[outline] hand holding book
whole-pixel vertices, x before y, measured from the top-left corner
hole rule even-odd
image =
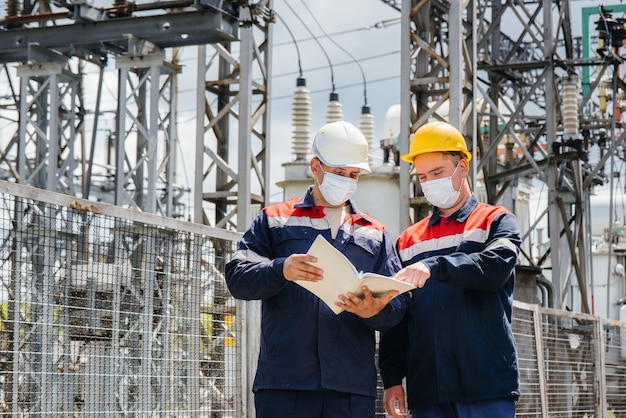
[[[312,292],[328,305],[331,310],[337,315],[345,309],[334,304],[340,300],[338,295],[345,295],[350,292],[360,297],[364,296],[361,286],[366,285],[374,297],[380,297],[391,290],[397,290],[400,294],[415,288],[412,284],[399,281],[393,278],[373,273],[358,272],[354,266],[347,258],[320,235],[316,239],[307,252],[307,254],[315,256],[318,261],[312,264],[323,270],[324,279],[318,282],[304,281],[296,281],[297,284]]]

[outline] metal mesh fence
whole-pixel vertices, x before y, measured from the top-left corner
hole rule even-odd
[[[561,311],[515,302],[513,329],[518,348],[522,395],[517,406],[517,417],[626,417],[626,324],[594,316]]]
[[[517,407],[517,416],[521,417],[530,416],[541,416],[542,407],[541,402],[540,373],[536,354],[537,350],[537,342],[533,330],[535,326],[533,312],[517,309],[514,314],[514,334],[516,341],[518,352],[518,365],[523,395]]]
[[[241,372],[234,329],[235,306],[224,287],[221,267],[234,251],[236,240],[214,237],[210,228],[104,205],[99,205],[11,185],[10,192],[0,194],[2,282],[0,385],[0,416],[69,416],[232,417],[241,416]],[[45,203],[40,197],[51,198]]]
[[[605,368],[604,376],[606,397],[607,401],[607,409],[611,411],[618,417],[626,417],[626,327],[613,324],[605,324],[604,328],[605,342],[604,364]]]
[[[581,417],[626,418],[626,323],[606,319],[589,315],[560,311],[515,301],[513,317],[513,331],[518,351],[518,363],[522,394],[516,407],[516,417],[554,418]],[[379,397],[377,401],[377,417],[386,417],[382,400],[383,390],[379,379]]]

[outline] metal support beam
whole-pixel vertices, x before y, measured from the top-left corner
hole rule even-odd
[[[236,53],[230,51],[236,45],[219,43],[200,47],[198,69],[197,109],[196,150],[202,154],[196,156],[196,177],[194,185],[203,191],[195,196],[195,221],[229,229],[245,228],[251,220],[251,216],[269,200],[267,183],[269,175],[269,153],[268,149],[269,119],[268,87],[270,82],[271,48],[271,25],[274,19],[272,12],[269,6],[246,11],[243,7],[240,14],[249,16],[242,29],[242,40]],[[237,148],[237,157],[232,157],[231,152]]]
[[[238,54],[232,52],[233,44],[216,44],[200,48],[198,70],[196,145],[195,214],[195,221],[227,229],[245,230],[258,210],[269,202],[269,160],[270,114],[269,95],[271,75],[272,25],[274,18],[270,0],[256,8],[241,7],[240,12],[242,27]],[[237,407],[242,416],[254,416],[251,386],[255,371],[259,340],[260,302],[236,302],[242,313],[237,319],[237,329],[243,336],[243,342],[239,354],[245,367],[242,380],[247,396],[239,400]],[[229,297],[224,288],[224,293],[215,297]],[[231,156],[231,152],[236,149],[238,156]],[[214,78],[209,81],[205,81],[212,74]],[[236,123],[230,122],[235,117]]]
[[[588,150],[600,128],[606,128],[609,123],[599,123],[582,126],[578,135],[568,137],[563,131],[563,81],[578,73],[577,65],[584,67],[602,64],[595,60],[578,60],[573,55],[569,1],[563,2],[556,8],[551,0],[536,2],[524,2],[519,4],[479,2],[478,16],[490,17],[477,20],[479,34],[486,34],[479,43],[477,55],[481,57],[478,70],[489,83],[478,87],[485,99],[478,108],[481,134],[479,168],[482,172],[488,200],[496,204],[506,190],[517,186],[516,173],[523,168],[526,176],[544,184],[547,195],[547,209],[542,220],[549,233],[549,244],[533,245],[536,231],[522,231],[529,242],[522,245],[527,251],[521,262],[542,267],[554,285],[557,308],[569,306],[587,313],[591,311],[587,294],[588,260],[590,253],[587,241],[588,218],[582,215],[592,191],[591,177],[595,176],[594,170],[585,169]],[[505,163],[497,154],[506,142],[515,151],[514,161]],[[600,82],[591,83],[587,80],[589,87],[582,102],[589,105],[595,97],[590,88],[596,88]],[[574,283],[578,286],[580,294],[572,295],[571,290]],[[587,141],[583,142],[583,131],[587,136]],[[557,21],[561,27],[552,27]]]
[[[169,217],[173,215],[172,199],[174,188],[171,174],[176,163],[170,154],[173,148],[173,137],[176,129],[175,110],[176,81],[179,68],[163,59],[160,54],[152,55],[126,56],[117,58],[116,65],[119,70],[119,86],[117,123],[116,193],[115,200],[116,204],[122,206],[128,205],[152,213],[159,213]]]
[[[189,45],[199,45],[216,42],[230,42],[236,40],[238,32],[238,21],[232,16],[216,10],[197,10],[192,11],[144,16],[119,18],[101,21],[85,22],[54,26],[44,26],[13,29],[0,32],[0,62],[15,62],[27,60],[28,45],[37,44],[44,48],[52,49],[68,56],[75,56],[91,60],[90,55],[105,58],[109,52],[119,54],[128,52],[128,36],[149,41],[161,49]]]
[[[77,126],[80,121],[77,106],[77,84],[80,77],[67,69],[67,62],[32,62],[17,67],[17,73],[20,78],[20,112],[17,167],[12,171],[18,173],[18,181],[23,184],[31,185],[40,188],[74,195],[74,172],[75,168],[74,147],[77,131]]]

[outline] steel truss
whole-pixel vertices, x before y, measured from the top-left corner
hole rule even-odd
[[[203,167],[197,171],[194,186],[196,190],[194,204],[196,221],[227,229],[245,229],[249,225],[252,204],[259,208],[269,201],[269,141],[269,127],[270,107],[268,101],[271,79],[271,42],[272,24],[275,20],[270,2],[263,2],[254,6],[240,8],[241,23],[239,49],[234,52],[230,49],[236,45],[219,43],[200,46],[198,52],[198,69],[196,133],[196,167]],[[232,150],[237,150],[237,155],[233,154]]]
[[[272,25],[275,20],[271,0],[248,6],[241,6],[240,13],[241,24],[239,50],[235,52],[231,50],[232,44],[215,43],[210,45],[201,45],[198,49],[196,139],[196,173],[194,185],[194,217],[196,222],[226,229],[244,231],[252,220],[252,216],[269,201],[270,113],[269,93],[271,84],[272,42]],[[258,301],[243,303],[237,300],[238,312],[238,328],[245,330],[247,346],[250,352],[257,352],[260,339],[260,306]],[[251,386],[256,366],[256,357],[242,352],[242,364],[246,365],[243,381],[248,381]],[[242,409],[253,417],[254,413],[251,391],[247,391],[247,397],[240,400]],[[225,301],[231,297],[225,287],[217,298]],[[217,312],[215,318],[223,318]],[[234,156],[232,150],[238,150]]]
[[[165,61],[160,54],[117,57],[116,63],[119,73],[117,148],[115,186],[115,204],[121,206],[130,206],[152,213],[158,213],[170,217],[174,215],[173,201],[174,193],[174,167],[173,154],[176,124],[173,115],[177,115],[177,74],[179,70],[177,66]]]
[[[13,297],[8,307],[8,322],[4,317],[2,338],[4,350],[1,411],[15,416],[30,415],[59,416],[115,414],[130,415],[157,415],[182,411],[237,411],[234,416],[242,416],[238,396],[227,396],[239,382],[236,375],[226,374],[227,361],[218,348],[231,333],[228,323],[215,321],[208,328],[206,318],[215,312],[235,314],[212,296],[221,294],[224,281],[216,264],[216,245],[233,248],[225,242],[202,235],[188,223],[170,223],[166,228],[158,217],[109,205],[90,205],[86,201],[7,183],[2,188],[22,196],[3,195],[2,217],[5,225],[3,249],[4,255],[2,285]]]
[[[0,61],[4,64],[21,61],[17,74],[20,78],[19,94],[14,89],[2,99],[9,118],[20,121],[18,130],[0,155],[3,178],[69,194],[91,197],[100,192],[93,184],[98,184],[102,190],[114,190],[114,203],[168,216],[181,216],[178,200],[180,191],[173,182],[176,160],[174,144],[177,127],[177,64],[165,61],[164,51],[169,48],[220,42],[228,48],[230,43],[237,40],[239,20],[237,2],[223,2],[216,6],[211,0],[184,1],[136,5],[119,2],[109,8],[97,9],[87,3],[57,5],[65,11],[51,11],[47,2],[39,4],[27,2],[19,8],[13,0],[7,7],[8,15],[0,24]],[[96,173],[94,167],[99,163],[94,156],[98,140],[97,134],[104,67],[110,57],[115,57],[118,74],[116,129],[109,137],[108,147],[115,147],[114,157],[106,163],[107,173]],[[85,62],[96,65],[100,72],[90,149],[81,141],[83,159],[79,167],[73,152],[77,148],[76,135],[86,138],[85,120],[87,109],[83,108],[83,94],[80,70]],[[79,74],[70,73],[68,61],[79,59]],[[15,85],[7,69],[8,86]],[[45,25],[48,20],[55,20],[55,25]],[[100,183],[96,182],[100,175],[106,179]]]
[[[80,121],[79,110],[78,87],[80,76],[69,71],[66,60],[62,59],[57,61],[49,61],[17,66],[17,73],[20,78],[19,127],[17,157],[12,172],[18,173],[17,180],[21,183],[49,190],[55,190],[69,194],[75,194],[75,167],[74,148]],[[7,148],[5,155],[11,153]],[[11,142],[9,148],[15,143]]]
[[[102,188],[114,190],[115,204],[169,217],[178,216],[174,179],[178,65],[163,58],[165,49],[198,44],[198,127],[196,131],[196,221],[232,229],[248,224],[252,203],[262,205],[267,199],[269,172],[267,138],[269,114],[268,93],[272,13],[263,3],[185,1],[136,5],[119,2],[107,9],[94,9],[86,3],[66,4],[68,11],[52,13],[45,5],[24,4],[23,12],[38,10],[31,15],[10,15],[0,23],[0,59],[4,63],[23,62],[19,69],[21,91],[2,98],[13,119],[20,120],[19,130],[0,157],[5,178],[28,179],[35,187],[88,197],[96,194],[94,164],[104,64],[113,55],[118,70],[116,128],[108,146],[115,149]],[[36,242],[15,241],[14,264],[30,270],[26,274],[28,287],[33,290],[33,311],[24,313],[20,291],[26,282],[16,269],[12,282],[11,316],[16,329],[25,328],[27,334],[14,333],[12,396],[22,390],[16,377],[25,376],[33,394],[55,394],[38,398],[7,400],[16,414],[24,408],[46,414],[73,409],[72,390],[60,390],[74,383],[47,380],[45,376],[69,375],[56,373],[72,366],[73,356],[102,359],[88,362],[89,390],[81,400],[86,411],[118,410],[133,414],[164,410],[177,403],[196,412],[208,402],[224,410],[234,407],[241,416],[248,402],[242,395],[230,400],[224,393],[224,338],[206,338],[202,342],[211,353],[210,388],[194,367],[204,361],[198,331],[186,342],[171,335],[167,301],[180,309],[188,309],[187,319],[209,316],[215,332],[225,325],[229,312],[224,308],[228,295],[221,279],[210,290],[202,283],[194,282],[195,292],[185,291],[190,285],[185,275],[179,277],[181,285],[158,275],[174,271],[168,239],[144,238],[113,225],[115,246],[111,289],[101,289],[80,264],[59,270],[60,261],[72,250],[54,244],[73,240],[57,238],[59,225],[72,230],[73,220],[46,221],[53,210],[41,207],[34,221],[53,223],[39,226],[50,238]],[[82,92],[75,87],[81,75],[72,75],[64,65],[73,58],[99,66],[100,72],[89,159],[84,156],[80,179],[75,179],[74,139],[79,128],[84,130],[85,112],[76,105],[82,102]],[[68,292],[81,292],[93,305],[87,309],[104,309],[110,317],[90,317],[84,328],[98,330],[102,321],[112,324],[111,335],[73,335],[71,311],[59,319],[52,308],[60,286],[53,281],[62,281]],[[211,277],[221,274],[229,248],[214,248]],[[186,377],[175,384],[184,385],[187,398],[181,400],[172,385],[179,371]],[[15,207],[15,228],[22,230],[24,208]],[[130,260],[141,273],[114,270]],[[212,294],[213,308],[201,307],[203,294]],[[240,153],[231,162],[228,148],[238,146]],[[204,201],[218,208],[206,215],[203,208]],[[19,354],[25,346],[35,355],[26,357]],[[184,362],[176,362],[177,350],[185,354]],[[95,254],[85,248],[85,263]],[[102,372],[113,367],[115,379]],[[59,19],[53,27],[43,23],[50,19]],[[202,276],[198,262],[193,277]],[[27,380],[31,369],[37,381]],[[239,44],[239,55],[229,52]],[[202,249],[193,249],[197,261]],[[204,117],[209,118],[205,136]],[[213,53],[208,63],[206,49]],[[204,99],[206,92],[217,98]],[[258,181],[251,183],[251,171]],[[259,80],[252,79],[257,68]],[[243,328],[239,322],[228,326]],[[61,349],[63,356],[51,355]],[[154,13],[164,7],[167,13]],[[14,84],[7,70],[10,87]],[[19,7],[6,8],[16,13]],[[240,321],[248,321],[242,313]]]
[[[595,185],[605,183],[604,168],[611,156],[623,155],[624,142],[619,123],[615,124],[615,108],[602,116],[598,111],[598,89],[603,75],[613,79],[613,98],[621,93],[617,54],[609,53],[603,58],[580,57],[580,43],[571,37],[570,1],[472,1],[462,2],[405,0],[403,4],[404,39],[403,66],[411,70],[403,72],[403,103],[408,105],[403,115],[402,152],[408,150],[409,133],[429,118],[447,119],[459,127],[473,146],[475,176],[483,179],[487,202],[503,204],[506,196],[514,207],[521,184],[519,178],[535,179],[544,184],[548,195],[548,205],[539,222],[547,221],[550,243],[543,249],[533,244],[537,224],[525,225],[522,264],[537,267],[547,273],[553,285],[555,308],[565,308],[572,303],[572,283],[577,283],[582,312],[591,312],[587,293],[589,272],[589,197]],[[584,81],[586,88],[584,97],[575,96],[576,116],[580,119],[575,132],[568,132],[566,127],[571,111],[564,99],[568,88],[579,90],[581,73],[584,68],[594,68],[594,78]],[[405,204],[411,207],[414,220],[424,215],[424,208],[418,187],[413,182]],[[589,161],[589,150],[600,147],[602,157],[600,161]],[[497,151],[504,146],[509,159],[503,160]]]

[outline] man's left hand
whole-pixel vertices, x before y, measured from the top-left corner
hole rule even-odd
[[[395,290],[389,291],[380,297],[374,297],[367,286],[362,286],[363,295],[359,296],[353,293],[349,292],[345,295],[339,295],[340,302],[335,302],[336,305],[341,307],[347,311],[355,314],[362,318],[369,318],[379,313],[388,304],[391,299],[399,294],[399,292]]]

